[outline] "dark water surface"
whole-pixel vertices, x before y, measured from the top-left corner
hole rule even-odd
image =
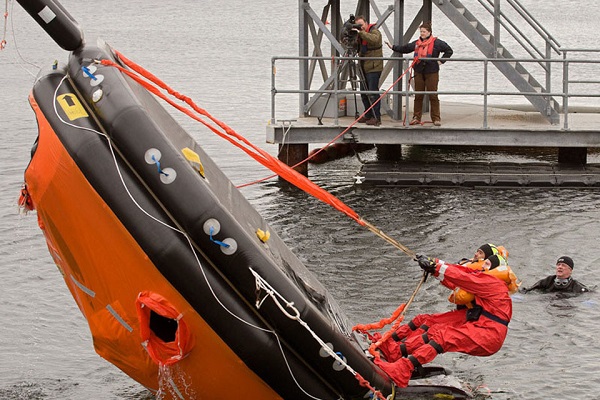
[[[37,128],[27,97],[39,67],[67,60],[67,53],[56,46],[18,5],[9,1],[8,47],[0,53],[0,208],[2,223],[0,230],[2,278],[0,284],[0,399],[146,399],[148,392],[94,353],[88,328],[49,255],[34,213],[20,217],[16,202]],[[269,117],[270,56],[297,54],[297,4],[272,0],[207,2],[103,0],[92,3],[66,0],[62,3],[82,25],[89,41],[100,36],[257,144],[275,154],[276,147],[265,144],[265,126]],[[576,277],[591,286],[600,283],[595,270],[600,258],[597,247],[600,234],[600,190],[551,190],[391,189],[356,187],[351,182],[361,163],[355,157],[311,168],[310,178],[339,197],[366,219],[413,250],[452,261],[471,255],[476,247],[488,241],[506,246],[510,253],[510,264],[526,285],[553,272],[554,261],[563,254],[574,256]],[[598,390],[600,309],[598,292],[575,298],[533,294],[514,296],[514,315],[504,347],[492,357],[477,358],[459,354],[443,354],[435,361],[450,369],[481,398],[506,399],[596,399]],[[244,188],[243,192],[342,305],[352,323],[369,322],[388,316],[398,304],[407,300],[421,276],[417,266],[404,255],[347,218],[305,194],[274,181]],[[565,46],[582,41],[599,27],[600,14],[591,2],[521,0]],[[237,185],[269,175],[263,168],[200,126],[182,119],[184,125]],[[407,314],[448,310],[447,291],[431,280],[421,291]],[[495,153],[420,150],[440,158],[495,158]],[[465,41],[455,28],[438,24],[437,33],[459,51]],[[454,67],[441,79],[450,87],[461,83],[461,71]],[[297,112],[296,97],[277,103],[293,117]],[[513,154],[515,160],[553,158],[552,154]],[[277,79],[288,79],[295,85],[295,76],[283,70]],[[373,152],[362,156],[372,160]]]

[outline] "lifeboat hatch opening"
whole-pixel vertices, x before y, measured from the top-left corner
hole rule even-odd
[[[142,342],[148,354],[157,365],[171,365],[180,361],[191,351],[194,345],[194,338],[187,324],[183,313],[165,297],[153,292],[145,291],[138,294],[136,305]]]
[[[175,341],[178,327],[178,323],[177,320],[162,316],[152,310],[150,314],[150,329],[158,338],[167,343]]]

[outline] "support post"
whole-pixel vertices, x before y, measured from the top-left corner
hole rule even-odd
[[[558,149],[558,164],[564,164],[579,165],[583,166],[587,164],[587,148],[562,147]]]
[[[304,57],[309,56],[308,24],[310,17],[307,12],[310,7],[308,0],[299,0],[299,56]],[[308,60],[304,59],[300,60],[299,75],[299,86],[300,90],[308,90],[310,85],[308,80],[309,70],[309,65]],[[307,116],[307,111],[304,106],[308,103],[308,93],[299,93],[299,115],[303,116]]]
[[[404,17],[404,0],[395,0],[394,5],[394,45],[404,45],[402,32],[404,32],[403,15]],[[402,119],[402,94],[393,94],[392,99],[393,108],[392,111],[392,117],[394,120],[398,120]],[[403,72],[402,68],[403,64],[401,59],[393,64],[393,75],[394,79]],[[393,89],[395,91],[401,91],[404,78],[396,83]],[[398,53],[399,58],[403,56]]]
[[[402,156],[402,145],[378,144],[376,147],[377,160],[382,161],[396,161],[401,160]]]
[[[279,144],[279,160],[291,167],[306,159],[308,156],[308,144]],[[297,172],[305,176],[308,176],[308,162],[306,162],[294,168]]]

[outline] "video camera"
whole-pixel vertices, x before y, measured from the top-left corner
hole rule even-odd
[[[341,32],[341,36],[340,41],[344,47],[348,50],[349,49],[358,50],[358,32],[352,29],[362,30],[360,29],[362,28],[361,24],[355,24],[355,16],[352,14],[350,14],[349,19],[343,24]]]

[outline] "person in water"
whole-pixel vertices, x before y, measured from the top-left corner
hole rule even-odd
[[[462,258],[457,264],[464,265],[470,265],[474,270],[480,267],[486,259],[495,254],[502,254],[498,247],[491,243],[487,243],[477,248],[472,259]],[[504,249],[502,246],[500,249]]]
[[[571,257],[563,256],[556,261],[556,273],[540,280],[530,287],[520,290],[524,293],[535,290],[546,293],[550,292],[579,293],[588,292],[591,290],[583,284],[572,278],[572,273],[574,266],[574,262]]]
[[[417,260],[421,268],[435,277],[445,286],[452,290],[459,287],[473,294],[475,299],[469,306],[438,314],[421,314],[405,325],[401,325],[388,340],[380,344],[378,348],[386,360],[376,358],[374,362],[400,387],[406,387],[412,375],[419,375],[423,364],[429,363],[439,354],[445,352],[460,352],[475,356],[490,356],[500,350],[506,337],[510,320],[512,316],[512,302],[505,282],[497,277],[480,270],[476,270],[457,264],[449,264],[443,261],[422,256],[418,256]],[[493,264],[498,262],[498,257],[493,261],[488,262],[489,268],[494,269]],[[374,340],[381,338],[378,333]]]
[[[445,61],[423,60],[418,60],[413,67],[414,75],[414,83],[416,92],[414,100],[413,118],[409,125],[414,125],[421,124],[422,111],[424,94],[418,92],[427,91],[437,92],[438,88],[440,67]],[[414,52],[414,57],[425,58],[440,58],[441,53],[443,58],[450,58],[453,53],[452,48],[445,42],[437,38],[432,35],[432,27],[430,22],[425,22],[419,27],[420,31],[420,36],[417,40],[404,45],[392,45],[386,41],[386,43],[394,52],[405,53],[410,53]],[[429,94],[430,108],[430,113],[432,121],[435,126],[441,126],[441,117],[440,102],[436,93]]]

